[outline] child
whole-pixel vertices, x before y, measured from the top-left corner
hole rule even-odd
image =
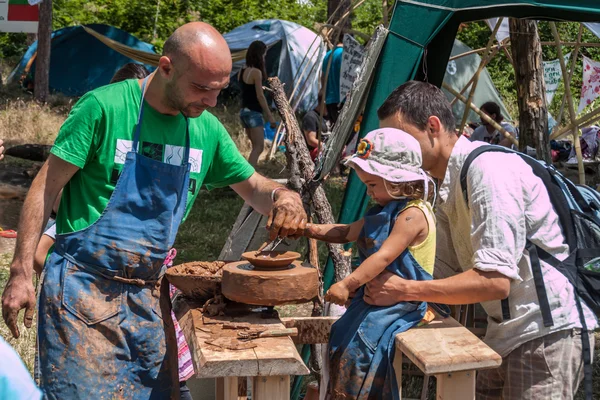
[[[332,326],[329,344],[329,374],[328,397],[332,399],[399,399],[399,384],[396,380],[392,366],[394,351],[394,339],[396,334],[415,326],[421,322],[427,311],[426,303],[403,302],[386,307],[371,306],[364,301],[364,285],[385,270],[407,279],[420,280],[432,280],[436,241],[434,213],[429,202],[434,196],[434,184],[421,168],[420,144],[411,136],[400,130],[386,128],[373,131],[360,141],[357,152],[345,163],[355,170],[360,179],[367,187],[367,193],[378,205],[369,210],[363,219],[348,225],[328,225],[308,224],[303,236],[336,243],[345,243],[357,241],[361,265],[350,275],[330,288],[326,295],[326,300],[342,306],[347,302],[352,293],[356,292],[345,314]]]

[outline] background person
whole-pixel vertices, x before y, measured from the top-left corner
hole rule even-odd
[[[340,79],[343,50],[343,35],[339,36],[337,46],[327,52],[323,61],[321,79],[321,93],[325,93],[325,102],[330,120],[331,120],[334,126],[337,121],[342,103],[342,99],[340,97]],[[328,74],[327,73],[330,60],[331,58],[331,63]],[[325,80],[327,74],[327,81],[325,87]]]
[[[513,143],[501,133],[498,131],[490,124],[482,118],[481,121],[481,125],[474,130],[469,139],[472,141],[481,141],[492,144],[500,145],[506,147],[512,147]],[[517,132],[514,126],[509,123],[504,121],[504,118],[501,113],[499,105],[497,103],[490,101],[482,105],[480,109],[509,133],[514,137],[517,138]]]
[[[242,125],[251,142],[252,148],[248,161],[252,166],[256,166],[259,158],[264,149],[264,126],[263,113],[266,115],[272,129],[276,127],[275,121],[267,102],[263,88],[263,81],[268,77],[265,66],[265,60],[267,49],[266,45],[261,41],[254,41],[250,45],[247,51],[246,58],[246,67],[241,70],[238,77],[241,86],[242,96],[242,108],[240,112],[240,117]]]

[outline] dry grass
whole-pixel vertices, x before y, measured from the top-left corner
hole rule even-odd
[[[0,89],[0,138],[4,140],[8,146],[13,145],[27,143],[52,144],[74,101],[63,96],[51,96],[47,104],[42,104],[32,101],[32,95],[14,87]]]

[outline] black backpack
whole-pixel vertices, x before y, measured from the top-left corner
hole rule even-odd
[[[548,327],[554,325],[550,309],[540,264],[540,259],[555,268],[568,278],[575,290],[575,299],[582,326],[582,347],[583,353],[586,399],[592,399],[592,373],[589,335],[581,304],[581,299],[595,313],[596,317],[600,317],[600,194],[587,186],[576,185],[560,173],[554,166],[501,146],[483,145],[470,153],[461,169],[460,182],[464,198],[468,206],[467,176],[468,170],[474,159],[486,152],[501,152],[519,155],[531,168],[534,174],[541,179],[548,191],[550,200],[558,216],[562,231],[569,249],[569,255],[565,260],[560,261],[527,239],[526,248],[530,256],[532,272],[544,325]],[[501,300],[503,319],[510,319],[508,299]]]

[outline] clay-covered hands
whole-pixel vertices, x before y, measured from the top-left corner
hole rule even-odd
[[[296,192],[286,189],[276,190],[274,195],[275,199],[273,206],[268,218],[267,227],[269,231],[270,240],[274,240],[278,237],[296,237],[304,232],[307,221],[307,216],[300,197]]]
[[[11,274],[2,294],[2,313],[4,321],[12,333],[13,337],[17,338],[21,335],[18,328],[18,315],[21,309],[25,309],[25,313],[23,322],[26,328],[31,328],[36,304],[35,290],[33,285],[31,276],[21,275],[15,275]]]
[[[327,292],[324,299],[328,302],[336,304],[336,305],[345,306],[349,299],[351,292],[343,280],[331,286]]]

